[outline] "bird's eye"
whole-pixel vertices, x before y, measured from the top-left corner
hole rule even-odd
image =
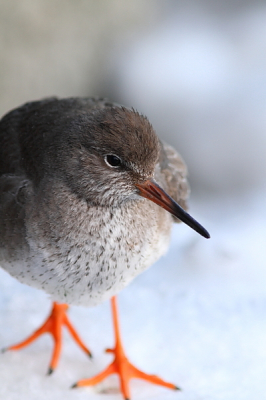
[[[117,167],[121,165],[121,159],[115,155],[109,154],[111,155],[107,155],[104,157],[105,161],[107,164],[108,165],[112,167]]]

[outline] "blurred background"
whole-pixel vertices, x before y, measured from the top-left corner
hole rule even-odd
[[[106,96],[128,106],[134,106],[149,117],[159,135],[173,144],[181,152],[188,164],[193,191],[197,190],[223,193],[250,190],[265,183],[266,106],[266,5],[264,0],[192,0],[188,1],[174,0],[141,1],[127,2],[120,0],[78,1],[56,0],[14,0],[0,3],[0,115],[24,102],[52,95],[62,96]]]
[[[49,96],[105,96],[114,101],[136,109],[148,116],[159,136],[180,151],[188,166],[192,191],[190,211],[211,231],[212,239],[204,242],[182,227],[175,227],[170,255],[137,279],[121,296],[124,306],[125,330],[133,342],[130,322],[126,306],[137,313],[129,317],[138,325],[138,317],[146,327],[147,317],[134,307],[132,299],[138,298],[142,306],[153,319],[151,332],[157,332],[157,344],[163,345],[163,338],[167,336],[170,348],[169,359],[177,340],[176,363],[160,358],[155,359],[142,348],[140,352],[148,365],[164,369],[167,363],[169,377],[185,388],[184,392],[173,397],[181,399],[239,399],[262,398],[265,392],[266,356],[265,227],[266,127],[266,4],[264,0],[136,0],[132,1],[114,0],[13,0],[0,3],[0,115],[25,102]],[[29,312],[28,319],[35,328],[37,318],[44,319],[34,304],[29,304],[33,294],[40,303],[46,304],[43,296],[32,289],[26,289],[3,273],[1,311],[4,323],[9,326],[8,334],[3,334],[1,342],[16,341],[21,335],[13,330],[18,306]],[[15,399],[18,393],[28,399],[30,395],[21,382],[15,391],[6,367],[2,381],[7,383],[3,393],[7,399]],[[47,382],[35,380],[35,399],[42,399],[40,392],[45,389],[51,398],[55,398],[54,390]],[[171,310],[175,303],[176,314],[171,326],[165,321],[173,321],[173,316],[165,314],[164,331],[159,338],[161,323],[158,313],[161,303],[161,308]],[[14,371],[14,364],[23,362],[25,355],[5,355],[5,364]],[[145,387],[147,396],[152,393],[154,399],[170,399],[171,393]],[[110,309],[101,308],[95,311],[95,320],[104,320]],[[86,316],[87,311],[76,310],[77,322]],[[64,391],[64,400],[81,395]],[[143,386],[139,386],[137,398],[142,398]],[[149,298],[157,305],[157,309],[152,309]],[[83,358],[76,370],[82,370]],[[29,326],[25,326],[25,336],[29,331]],[[100,331],[94,335],[101,337]]]

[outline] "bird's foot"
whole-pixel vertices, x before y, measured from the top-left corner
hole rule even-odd
[[[8,347],[4,349],[5,351],[10,350],[18,350],[30,344],[40,336],[45,333],[50,333],[54,340],[54,347],[52,357],[47,374],[49,375],[53,372],[56,367],[58,363],[61,351],[62,345],[62,326],[65,326],[69,331],[73,338],[80,347],[91,357],[91,353],[82,341],[71,323],[66,313],[69,308],[67,304],[59,304],[54,302],[52,310],[49,316],[41,327],[25,340],[15,345]]]
[[[171,383],[165,381],[155,375],[150,375],[143,372],[138,369],[133,365],[130,362],[127,358],[123,350],[123,348],[118,345],[113,349],[107,349],[106,352],[110,352],[114,353],[115,357],[114,361],[103,371],[97,375],[91,378],[82,380],[79,381],[72,386],[72,388],[95,385],[99,383],[103,380],[110,375],[115,373],[119,375],[121,392],[125,400],[129,400],[130,398],[129,383],[130,379],[136,378],[145,380],[154,384],[160,385],[168,388],[176,390],[180,390],[181,389]]]
[[[125,354],[122,344],[119,331],[117,309],[116,299],[114,296],[112,299],[112,306],[114,319],[115,335],[116,343],[114,349],[107,349],[106,352],[114,354],[114,361],[103,371],[97,375],[91,378],[78,381],[71,387],[73,388],[96,385],[107,377],[112,374],[118,374],[120,381],[120,386],[122,394],[125,400],[130,400],[129,380],[135,378],[142,379],[152,383],[176,390],[180,390],[178,387],[171,383],[163,381],[162,379],[154,375],[149,375],[141,371],[131,364]]]

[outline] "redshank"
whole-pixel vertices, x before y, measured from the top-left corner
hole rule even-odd
[[[168,249],[172,223],[182,221],[207,239],[210,234],[185,211],[189,189],[186,179],[186,167],[181,157],[173,148],[159,140],[147,118],[135,111],[102,99],[88,98],[73,98],[61,99],[52,98],[28,103],[8,113],[0,122],[0,265],[21,282],[43,290],[51,295],[54,301],[51,314],[42,326],[30,337],[17,345],[8,347],[7,351],[22,348],[45,332],[51,333],[55,342],[49,373],[57,366],[61,348],[61,326],[66,326],[80,347],[90,355],[89,351],[80,338],[65,314],[69,304],[92,306],[111,298],[115,335],[115,347],[107,351],[114,353],[114,361],[105,371],[93,378],[77,382],[73,387],[96,384],[110,374],[117,373],[120,379],[121,390],[125,399],[130,399],[129,382],[130,378],[140,378],[174,389],[178,387],[153,375],[148,375],[135,368],[126,357],[120,338],[116,300],[115,295],[137,275],[154,263]]]

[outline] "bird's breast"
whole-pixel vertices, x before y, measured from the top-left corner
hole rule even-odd
[[[130,282],[135,276],[154,263],[168,248],[171,225],[171,216],[156,205],[145,199],[139,201],[129,202],[120,207],[107,208],[103,207],[89,207],[85,201],[72,199],[71,207],[64,207],[58,203],[52,207],[48,200],[40,207],[32,208],[29,216],[27,234],[30,250],[27,263],[30,272],[24,280],[31,279],[30,284],[42,289],[51,294],[55,300],[76,304],[95,305],[114,295]]]

